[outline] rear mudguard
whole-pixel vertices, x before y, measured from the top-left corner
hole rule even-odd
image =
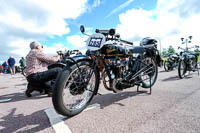
[[[88,61],[91,62],[92,65],[93,61],[90,57],[84,55],[80,55],[78,56],[68,57],[65,61],[66,65],[63,69],[63,71],[67,69],[69,69],[69,67],[75,64],[78,65],[78,62],[86,60],[84,61]],[[99,75],[97,75],[99,82],[100,80],[100,74],[99,70],[95,62],[94,61],[95,64],[93,65],[96,65],[96,68],[95,69],[97,70],[97,74]],[[98,88],[94,93],[96,95],[98,91],[99,87]]]

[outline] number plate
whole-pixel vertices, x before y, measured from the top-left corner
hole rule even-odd
[[[89,42],[88,46],[92,47],[96,47],[100,48],[102,40],[102,38],[91,38]]]
[[[105,42],[105,36],[101,34],[97,33],[96,33],[92,35],[88,38],[87,43],[87,49],[94,51],[98,50],[102,48]]]

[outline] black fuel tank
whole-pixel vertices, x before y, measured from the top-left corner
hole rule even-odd
[[[105,54],[107,56],[127,56],[128,54],[128,50],[122,46],[120,45],[109,44],[104,46],[103,46],[102,50],[102,54]]]

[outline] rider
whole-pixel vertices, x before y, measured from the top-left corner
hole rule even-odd
[[[27,64],[26,71],[26,75],[28,82],[28,84],[27,89],[25,93],[27,97],[31,97],[32,96],[31,93],[32,92],[35,90],[40,90],[38,91],[42,92],[43,88],[47,94],[51,97],[52,93],[50,86],[46,84],[47,82],[52,80],[56,78],[57,74],[61,71],[61,68],[57,68],[49,69],[48,71],[47,67],[48,65],[57,61],[60,59],[60,55],[55,56],[57,57],[52,57],[48,56],[43,53],[43,46],[42,46],[37,42],[33,41],[35,42],[31,42],[30,45],[31,50],[26,57],[26,66]]]

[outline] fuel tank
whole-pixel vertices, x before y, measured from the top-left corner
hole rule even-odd
[[[102,49],[102,52],[101,53],[106,55],[107,56],[111,57],[112,56],[127,56],[129,54],[127,49],[123,46],[119,45],[109,44],[108,45],[104,45]]]

